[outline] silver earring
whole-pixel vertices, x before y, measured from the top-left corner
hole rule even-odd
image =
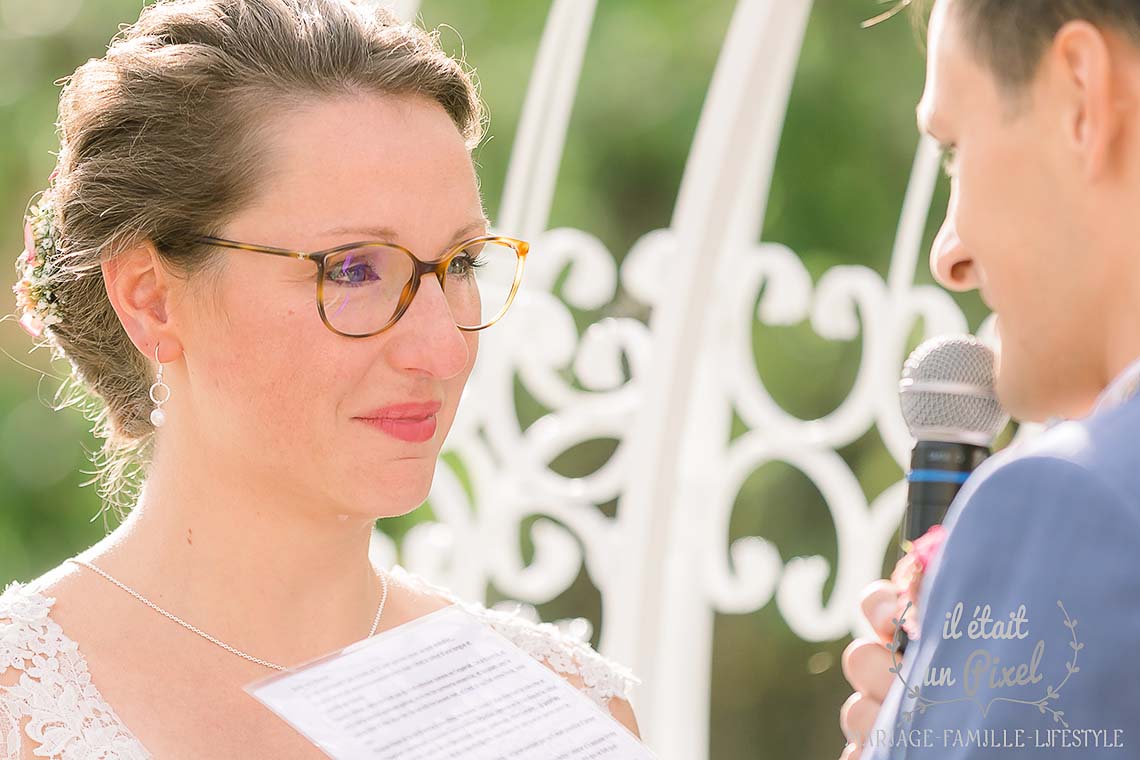
[[[158,365],[158,374],[156,382],[151,385],[149,394],[151,399],[157,406],[150,412],[150,421],[155,428],[161,427],[165,422],[166,416],[161,407],[169,400],[171,394],[171,390],[169,386],[163,382],[164,366],[158,359],[159,345],[156,343],[155,354],[155,360]],[[160,398],[156,398],[156,391],[161,391],[165,391],[164,395]]]

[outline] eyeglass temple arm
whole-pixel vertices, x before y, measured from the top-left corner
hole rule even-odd
[[[304,252],[270,247],[250,245],[230,240],[208,236],[197,236],[196,241],[203,243],[244,251],[262,253],[306,260],[314,259],[314,255]]]

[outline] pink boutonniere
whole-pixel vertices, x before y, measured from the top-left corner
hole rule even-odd
[[[902,626],[910,639],[918,639],[920,635],[919,616],[917,605],[922,579],[927,569],[936,556],[946,538],[946,530],[940,525],[934,525],[922,536],[912,542],[904,542],[903,548],[906,553],[897,563],[891,575],[890,581],[900,590],[899,599],[898,616],[910,603],[910,607]]]

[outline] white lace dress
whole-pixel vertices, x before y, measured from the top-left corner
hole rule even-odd
[[[55,599],[30,591],[24,584],[13,580],[0,595],[0,676],[12,667],[21,672],[15,685],[0,685],[0,760],[19,760],[22,746],[31,746],[34,756],[67,760],[145,760],[153,757],[122,722],[92,682],[84,656],[49,613]],[[613,697],[628,700],[631,687],[642,682],[627,668],[599,654],[588,644],[550,623],[536,622],[524,617],[518,609],[508,612],[457,598],[453,593],[396,564],[390,572],[418,588],[432,590],[481,618],[523,650],[563,674],[581,676],[585,693],[605,709]]]

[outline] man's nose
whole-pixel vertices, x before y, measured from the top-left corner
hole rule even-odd
[[[930,268],[935,280],[950,291],[969,291],[979,287],[977,269],[971,254],[962,243],[957,233],[953,216],[949,214],[932,245],[930,257]]]
[[[470,357],[467,340],[458,327],[440,282],[434,274],[427,274],[421,278],[418,290],[405,312],[392,328],[392,342],[389,349],[390,359],[399,369],[423,372],[442,379],[448,379],[463,371]]]

